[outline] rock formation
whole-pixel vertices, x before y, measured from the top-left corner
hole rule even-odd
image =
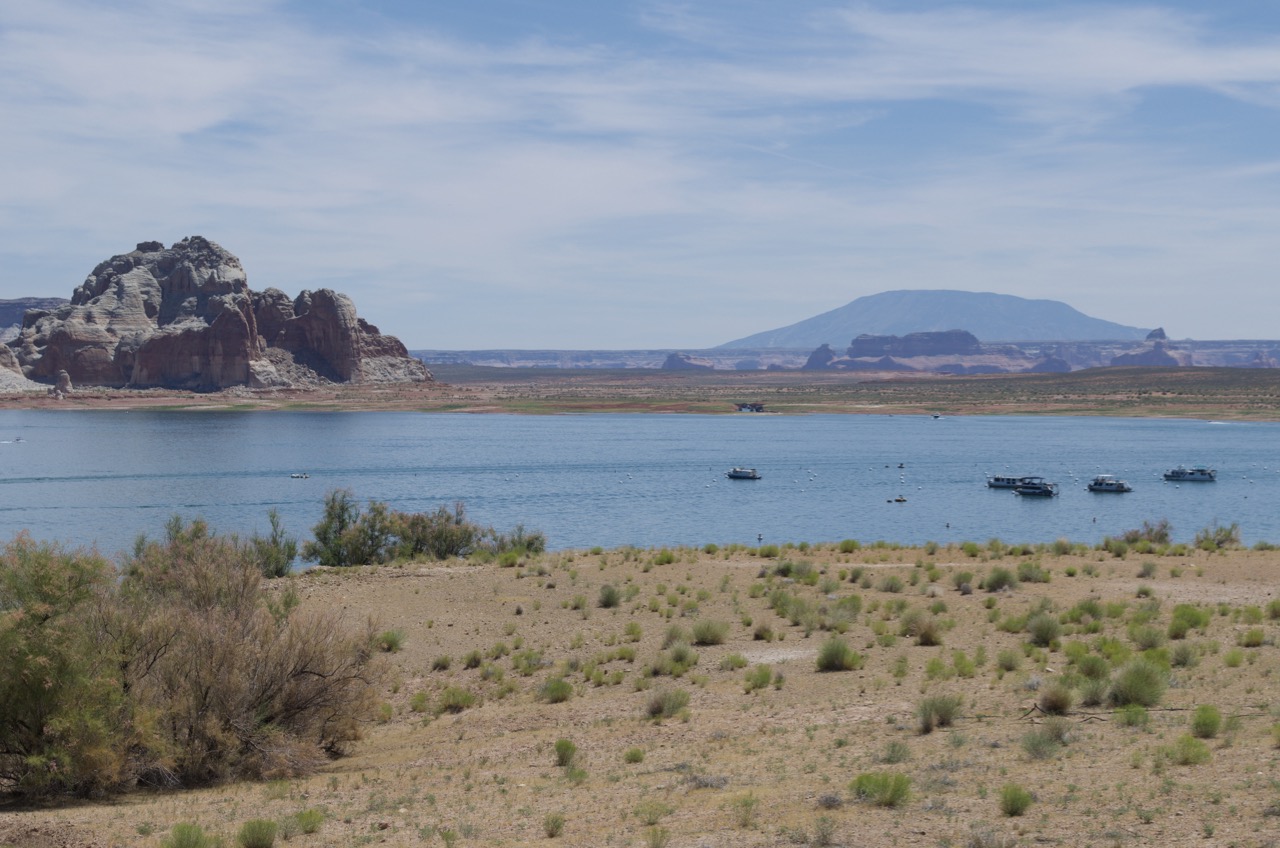
[[[252,293],[239,259],[201,236],[191,236],[166,249],[160,242],[141,242],[134,251],[111,258],[97,266],[65,306],[26,312],[20,336],[8,344],[24,376],[43,382],[59,381],[64,371],[71,384],[216,390],[234,386],[279,387],[326,382],[389,382],[430,380],[430,375],[420,361],[409,356],[403,344],[357,317],[352,300],[331,290],[305,291],[292,301],[278,289]]]
[[[903,336],[884,336],[860,335],[854,339],[846,353],[849,358],[860,358],[890,356],[899,357],[954,355],[974,355],[981,352],[981,342],[972,334],[963,330],[949,330],[951,331],[911,333]]]
[[[675,352],[668,355],[660,370],[707,371],[714,370],[714,365],[708,361],[696,359],[688,354],[679,352]]]
[[[1112,358],[1110,364],[1119,367],[1133,366],[1156,367],[1175,367],[1193,364],[1176,357],[1163,341],[1154,341],[1149,349],[1118,355]]]

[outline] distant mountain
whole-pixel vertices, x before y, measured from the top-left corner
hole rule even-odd
[[[1149,331],[1090,317],[1059,301],[1033,300],[1008,295],[947,290],[898,290],[862,297],[846,305],[791,325],[759,333],[723,344],[718,348],[783,348],[812,349],[826,343],[843,350],[857,335],[904,335],[917,332],[966,330],[984,342],[1011,341],[1060,341],[1143,340]]]

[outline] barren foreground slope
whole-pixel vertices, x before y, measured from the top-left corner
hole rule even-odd
[[[455,563],[309,572],[291,579],[305,604],[339,607],[355,624],[370,615],[403,638],[382,711],[350,753],[311,778],[0,811],[0,845],[158,845],[177,822],[196,822],[231,843],[244,821],[322,810],[318,831],[289,835],[298,846],[406,845],[759,846],[786,845],[1275,845],[1280,834],[1280,555],[1267,551],[1159,556],[1072,549],[1011,551],[998,544],[978,549],[814,548],[559,552],[510,566]],[[1114,679],[1144,650],[1168,686],[1150,707],[1116,712]],[[867,772],[906,776],[910,793],[893,807],[860,797],[850,784]],[[956,697],[954,722],[923,733],[920,706]],[[833,636],[857,654],[842,671],[818,671],[817,658]],[[1023,815],[1006,816],[1000,802],[1008,784],[1032,794]],[[1002,568],[1025,580],[995,592],[979,586],[999,579]],[[1192,722],[1197,707],[1216,706],[1222,722]],[[577,747],[568,765],[557,764],[557,739]],[[1065,717],[1047,716],[1066,701]]]

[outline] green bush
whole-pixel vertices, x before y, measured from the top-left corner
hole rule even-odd
[[[817,670],[821,672],[847,671],[860,669],[863,664],[863,657],[851,648],[841,639],[837,637],[833,637],[823,644],[819,649],[816,662]]]
[[[1017,784],[1007,783],[1001,788],[999,803],[1001,812],[1008,817],[1022,816],[1027,810],[1033,801],[1033,797],[1030,792]]]
[[[881,807],[894,808],[906,803],[910,795],[911,780],[907,775],[893,772],[873,772],[858,775],[850,785],[850,792],[857,798]]]
[[[1193,736],[1183,734],[1166,753],[1169,759],[1177,765],[1198,765],[1208,762],[1211,758],[1211,752],[1206,744]]]
[[[727,622],[703,619],[694,623],[692,630],[694,645],[705,646],[718,645],[723,643],[727,637],[730,628]]]
[[[689,693],[680,689],[664,689],[656,692],[651,695],[646,705],[645,712],[649,718],[657,719],[674,717],[686,708],[690,699]]]
[[[298,812],[294,817],[300,831],[305,834],[312,834],[318,832],[325,818],[325,814],[323,810],[316,808],[311,808]]]
[[[1133,704],[1145,707],[1155,706],[1160,702],[1167,686],[1168,676],[1164,670],[1146,659],[1138,658],[1128,662],[1114,677],[1109,697],[1112,704],[1118,707]]]
[[[1222,727],[1222,717],[1220,711],[1213,705],[1202,705],[1197,707],[1192,716],[1191,727],[1193,736],[1200,739],[1214,738]]]
[[[248,550],[257,562],[259,569],[266,578],[276,578],[286,576],[290,571],[293,561],[298,557],[298,540],[285,534],[278,511],[273,508],[268,511],[268,517],[271,530],[269,536],[263,537],[255,533],[248,542]]]
[[[1038,704],[1042,711],[1051,715],[1062,715],[1069,712],[1074,702],[1074,696],[1071,687],[1059,680],[1051,683],[1041,692]]]
[[[751,693],[767,687],[772,679],[773,672],[771,667],[767,664],[758,664],[745,674],[745,687],[746,693]]]
[[[919,705],[917,711],[921,734],[931,733],[936,727],[948,727],[952,725],[959,714],[962,702],[958,696],[942,695],[926,697]]]
[[[553,677],[545,681],[540,688],[538,694],[540,699],[548,703],[562,703],[568,701],[573,695],[573,685],[561,677]]]
[[[1042,647],[1047,647],[1051,645],[1061,636],[1061,625],[1055,617],[1043,612],[1031,616],[1026,623],[1026,628],[1033,644]]]
[[[248,545],[210,533],[206,524],[172,519],[163,542],[140,539],[116,570],[100,556],[35,543],[21,535],[0,551],[0,597],[7,614],[0,617],[0,780],[29,795],[62,792],[99,793],[134,784],[143,775],[160,769],[187,785],[276,772],[301,775],[324,761],[326,753],[355,737],[359,722],[371,715],[383,666],[370,655],[371,632],[348,633],[333,612],[301,612],[295,592],[266,596],[260,562]]]
[[[1136,704],[1127,704],[1115,712],[1117,723],[1126,727],[1144,727],[1149,723],[1150,719],[1148,712],[1143,706]]]
[[[625,763],[632,764],[642,763],[645,757],[645,753],[643,749],[638,747],[633,747],[626,750],[623,758]]]
[[[214,848],[219,844],[218,840],[206,834],[200,826],[192,823],[178,823],[173,826],[168,836],[161,841],[162,848]]]
[[[1001,567],[995,567],[987,574],[982,583],[982,588],[992,593],[1007,589],[1017,588],[1019,578],[1009,569]]]
[[[376,638],[376,642],[379,649],[385,652],[392,653],[398,652],[403,648],[404,634],[402,630],[389,630],[381,632]]]
[[[849,554],[857,551],[861,548],[861,544],[857,540],[849,539],[845,539],[840,542],[838,548],[840,553]]]
[[[621,601],[621,592],[617,587],[611,584],[605,584],[600,587],[598,599],[598,607],[608,609],[618,607]]]
[[[551,813],[544,817],[543,826],[544,835],[549,838],[555,838],[559,836],[564,828],[565,818],[562,814],[556,813]]]
[[[562,738],[556,741],[554,745],[555,759],[555,764],[559,767],[567,767],[573,765],[577,754],[577,747],[570,739]]]
[[[277,832],[277,822],[265,819],[254,819],[244,823],[237,834],[237,844],[243,848],[273,848]]]
[[[477,697],[469,691],[460,687],[449,686],[442,691],[438,702],[437,713],[460,713],[474,706]]]

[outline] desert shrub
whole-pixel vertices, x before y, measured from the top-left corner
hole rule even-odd
[[[962,702],[959,696],[941,695],[927,697],[919,704],[917,712],[921,734],[929,734],[937,727],[950,727],[958,716]]]
[[[780,554],[780,548],[776,545],[771,544],[760,546],[757,550],[757,556],[764,558],[777,558]]]
[[[706,619],[701,619],[693,624],[692,634],[695,645],[703,646],[718,645],[723,643],[727,637],[730,625],[726,622]]]
[[[1061,626],[1056,618],[1046,613],[1041,612],[1032,616],[1027,620],[1026,629],[1031,638],[1032,643],[1038,646],[1046,647],[1054,643],[1059,637],[1061,633]]]
[[[903,741],[895,740],[887,744],[884,754],[881,755],[880,761],[887,764],[896,764],[904,762],[910,759],[910,748]]]
[[[140,781],[194,784],[231,778],[305,773],[355,735],[358,722],[371,713],[382,667],[371,655],[371,632],[347,633],[334,613],[302,613],[292,592],[274,602],[263,593],[261,565],[251,549],[233,538],[213,536],[203,522],[185,523],[177,517],[169,522],[164,542],[139,539],[132,554],[122,558],[119,577],[101,557],[35,544],[22,535],[0,553],[0,599],[13,614],[0,617],[0,758],[0,775],[24,792],[103,791]]]
[[[1194,544],[1196,548],[1209,552],[1213,552],[1223,549],[1240,547],[1239,524],[1235,523],[1224,526],[1216,522],[1197,532],[1194,538]]]
[[[402,650],[404,639],[404,633],[400,630],[388,630],[380,633],[375,637],[375,642],[380,650],[390,653],[395,653]]]
[[[313,528],[314,539],[303,545],[302,558],[329,566],[349,566],[381,563],[396,559],[428,558],[437,560],[468,556],[482,552],[490,557],[506,553],[529,554],[545,551],[546,539],[539,531],[527,531],[521,524],[507,534],[476,524],[467,518],[464,504],[457,502],[452,507],[442,506],[431,512],[411,513],[391,511],[385,503],[370,500],[365,512],[361,510],[350,490],[340,489],[326,494],[322,518]]]
[[[161,841],[162,848],[214,848],[219,845],[219,841],[205,833],[200,826],[192,823],[177,823],[171,829],[170,834]]]
[[[1198,664],[1199,660],[1199,655],[1195,646],[1184,641],[1185,642],[1179,642],[1173,646],[1170,652],[1170,662],[1173,667],[1191,668]]]
[[[856,552],[861,548],[861,544],[857,540],[849,539],[845,539],[840,542],[838,548],[839,552],[846,554]]]
[[[660,801],[652,799],[639,802],[634,810],[635,817],[644,825],[653,826],[673,812],[672,807]]]
[[[1050,719],[1027,733],[1022,737],[1022,747],[1030,758],[1036,760],[1047,759],[1053,756],[1065,744],[1068,737],[1069,725],[1065,719]]]
[[[649,718],[657,719],[674,717],[687,707],[690,697],[688,692],[680,689],[663,689],[655,692],[651,695],[646,704],[645,713]]]
[[[554,753],[555,765],[563,768],[573,765],[577,754],[577,746],[570,740],[566,738],[559,738],[554,744]]]
[[[1167,546],[1170,542],[1172,527],[1166,519],[1162,519],[1157,522],[1144,521],[1141,528],[1126,531],[1121,538],[1127,543],[1132,545],[1144,541],[1156,546]]]
[[[909,800],[911,781],[907,775],[893,772],[872,772],[858,775],[850,784],[849,790],[857,798],[877,806],[892,808],[900,806]]]
[[[1261,628],[1250,628],[1239,635],[1238,640],[1238,644],[1243,647],[1253,648],[1262,646],[1265,641],[1265,631]]]
[[[1030,583],[1046,583],[1050,581],[1050,577],[1049,572],[1036,563],[1029,561],[1024,561],[1017,566],[1017,577],[1019,582]]]
[[[313,834],[318,832],[325,818],[325,814],[322,809],[314,808],[309,808],[299,812],[293,817],[300,832],[306,834]]]
[[[1203,741],[1185,733],[1177,739],[1174,745],[1165,751],[1168,758],[1177,765],[1198,765],[1208,762],[1211,758],[1211,753],[1207,745]]]
[[[1196,708],[1191,719],[1191,730],[1194,737],[1201,739],[1214,738],[1222,727],[1222,717],[1220,712],[1214,705],[1201,705]]]
[[[1107,698],[1109,687],[1109,681],[1104,678],[1085,678],[1079,688],[1081,705],[1090,707],[1102,704]]]
[[[473,706],[476,701],[476,696],[468,690],[454,686],[449,686],[442,691],[437,706],[437,713],[460,713]]]
[[[767,664],[758,664],[745,674],[744,688],[748,694],[767,687],[772,680],[773,672],[772,668]]]
[[[1109,697],[1112,704],[1118,706],[1133,704],[1145,707],[1153,706],[1159,703],[1167,686],[1167,673],[1157,665],[1143,658],[1138,658],[1130,661],[1118,671],[1113,680]]]
[[[749,664],[746,658],[740,653],[735,652],[726,655],[722,658],[719,664],[720,671],[735,671],[739,669],[744,668]]]
[[[1121,726],[1130,727],[1145,727],[1149,722],[1150,718],[1148,712],[1143,706],[1136,704],[1128,704],[1115,711],[1116,720]]]
[[[881,579],[877,587],[880,591],[888,593],[900,593],[904,590],[905,585],[902,579],[896,575],[887,575]]]
[[[1185,638],[1188,632],[1193,629],[1202,629],[1208,626],[1211,616],[1209,612],[1190,604],[1179,604],[1175,606],[1167,632],[1168,638],[1176,640]]]
[[[236,841],[241,848],[273,848],[277,831],[277,822],[265,819],[253,819],[244,823],[238,831]]]
[[[626,750],[623,758],[625,763],[632,764],[637,764],[643,762],[645,755],[644,749],[637,747],[633,747]]]
[[[852,649],[841,638],[833,637],[823,644],[819,649],[816,662],[818,672],[829,672],[855,670],[861,668],[863,664],[863,656]]]
[[[982,553],[982,548],[978,543],[971,541],[965,541],[960,546],[963,553],[970,558],[977,558]]]
[[[1022,661],[1021,655],[1017,652],[1009,649],[1002,649],[997,653],[996,662],[997,668],[1002,672],[1011,672],[1019,669]]]
[[[1156,627],[1149,625],[1137,625],[1129,628],[1129,636],[1138,648],[1145,651],[1163,646],[1165,642],[1165,634]]]
[[[1071,688],[1062,681],[1055,681],[1046,687],[1040,694],[1038,705],[1042,711],[1051,715],[1063,715],[1070,711],[1074,701],[1074,696]]]
[[[556,813],[552,813],[545,816],[543,822],[543,831],[547,838],[555,838],[559,836],[564,828],[565,818],[562,814]]]
[[[1080,675],[1088,679],[1095,680],[1107,677],[1110,672],[1110,665],[1104,657],[1096,654],[1088,654],[1081,657],[1075,664],[1076,668]]]
[[[600,587],[598,599],[597,603],[600,608],[614,608],[618,607],[621,601],[621,591],[615,586],[611,584],[605,584]]]
[[[545,681],[540,688],[538,694],[539,698],[548,703],[562,703],[567,701],[573,696],[573,685],[561,677],[553,677]]]
[[[982,588],[989,592],[997,592],[1002,590],[1015,588],[1018,583],[1018,578],[1015,573],[1006,568],[1000,567],[994,567],[982,581]]]
[[[1014,783],[1007,783],[1001,788],[999,802],[1000,809],[1003,814],[1010,817],[1021,816],[1027,811],[1033,801],[1033,796],[1028,790]]]
[[[256,534],[249,539],[248,550],[255,560],[261,573],[268,578],[276,578],[286,576],[298,554],[298,543],[296,539],[285,534],[278,511],[273,508],[268,511],[268,518],[271,530],[270,534],[265,537]]]

